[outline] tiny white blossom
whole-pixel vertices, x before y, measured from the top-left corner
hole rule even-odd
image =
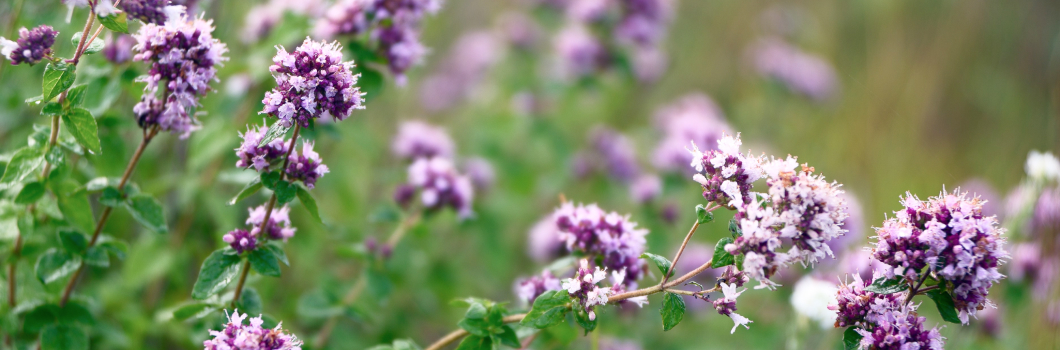
[[[1028,176],[1035,180],[1044,181],[1049,180],[1060,181],[1060,160],[1049,151],[1043,153],[1033,149],[1028,156],[1025,166],[1025,170]]]
[[[110,1],[106,0],[100,0],[94,8],[94,12],[101,17],[109,17],[119,12]]]
[[[728,155],[736,155],[739,153],[739,149],[742,144],[742,142],[739,137],[739,133],[734,137],[731,135],[726,135],[722,138],[718,140],[718,150]]]
[[[565,290],[567,290],[569,294],[573,294],[581,290],[581,282],[571,278],[568,278],[564,280],[563,279],[561,287]]]
[[[743,198],[738,185],[733,181],[727,180],[722,183],[720,188],[725,194],[731,198],[729,205],[739,207],[743,205]]]

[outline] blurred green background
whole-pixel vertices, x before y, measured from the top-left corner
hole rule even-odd
[[[660,135],[650,124],[653,111],[687,93],[702,92],[711,95],[752,151],[796,155],[861,199],[868,228],[899,207],[898,196],[907,191],[926,197],[981,177],[1004,195],[1024,178],[1023,164],[1030,149],[1060,151],[1060,1],[780,1],[679,0],[664,49],[670,54],[669,69],[656,84],[639,84],[617,74],[605,75],[590,86],[546,86],[552,98],[538,117],[513,113],[511,99],[534,74],[525,54],[511,53],[493,69],[470,101],[443,113],[429,114],[420,106],[420,81],[437,68],[453,42],[465,31],[496,28],[501,12],[525,9],[518,2],[494,0],[447,0],[441,12],[426,21],[422,40],[433,50],[423,66],[412,69],[407,87],[396,86],[391,79],[351,119],[307,132],[331,171],[319,181],[315,192],[325,224],[315,223],[301,207],[291,210],[298,234],[286,245],[291,262],[280,279],[253,275],[248,283],[261,295],[264,311],[303,339],[311,341],[329,314],[342,313],[328,349],[358,349],[406,337],[425,345],[453,329],[465,310],[448,302],[468,295],[513,302],[512,282],[543,269],[526,254],[528,228],[558,205],[560,196],[624,213],[650,230],[648,251],[670,257],[694,218],[693,207],[702,202],[697,184],[680,175],[667,176],[663,195],[654,204],[640,205],[630,200],[627,186],[598,174],[581,180],[570,171],[573,154],[589,145],[589,129],[604,123],[632,137],[644,168]],[[220,236],[246,219],[246,207],[265,201],[263,193],[232,207],[225,204],[255,174],[234,168],[234,149],[247,123],[262,123],[260,99],[273,84],[267,69],[276,44],[292,47],[309,32],[306,19],[290,15],[265,39],[254,45],[240,40],[246,13],[255,1],[202,1],[201,7],[231,51],[213,92],[203,100],[203,129],[184,141],[166,134],[150,147],[132,179],[164,202],[171,232],[160,236],[144,230],[124,212],[117,212],[104,231],[131,242],[129,258],[108,269],[90,269],[79,287],[100,322],[92,335],[92,349],[200,349],[208,328],[217,327],[218,317],[186,322],[165,319],[166,311],[188,300],[202,260],[223,243]],[[331,308],[362,273],[366,263],[356,251],[366,237],[384,240],[398,223],[391,193],[404,179],[406,163],[390,154],[390,140],[401,120],[424,119],[451,132],[460,156],[482,156],[495,166],[497,183],[475,197],[476,219],[460,223],[452,212],[431,216],[410,232],[352,308]],[[791,287],[773,292],[754,290],[743,295],[739,307],[755,323],[730,335],[731,321],[707,308],[691,309],[682,324],[667,333],[660,328],[657,297],[641,311],[604,311],[600,336],[633,341],[647,349],[745,348],[764,349],[839,349],[842,330],[824,329],[794,313],[789,302]],[[93,54],[79,68],[79,79],[94,78],[86,105],[99,101],[96,109],[104,153],[82,160],[83,177],[119,176],[140,138],[131,110],[143,86],[131,80],[143,71],[141,62],[115,67]],[[814,103],[755,73],[746,48],[767,33],[761,14],[777,6],[796,11],[801,19],[787,41],[832,63],[840,80],[837,97],[824,103]],[[949,349],[1058,348],[1057,329],[1021,287],[1005,283],[990,291],[1004,314],[999,336],[989,337],[974,320],[971,326],[947,325],[942,331]],[[43,66],[9,66],[5,61],[0,80],[0,148],[11,151],[24,144],[34,125],[48,122],[22,101],[37,94]],[[68,35],[82,28],[84,10],[65,25],[66,8],[57,1],[0,1],[3,35],[10,38],[18,27],[50,24],[61,32],[56,50],[69,53]],[[550,332],[536,348],[589,348],[590,340],[572,330]],[[723,213],[693,239],[709,246],[724,234],[730,214]],[[679,207],[676,223],[670,224],[658,217],[664,203]],[[23,288],[57,292],[63,283],[44,286],[29,277]],[[932,306],[922,308],[929,325],[944,324]],[[32,276],[32,263],[22,263],[20,272]],[[27,249],[28,262],[43,249]]]

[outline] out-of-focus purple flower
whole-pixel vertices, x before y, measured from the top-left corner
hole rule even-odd
[[[692,143],[692,159],[691,166],[696,172],[692,179],[703,186],[703,197],[710,202],[729,207],[740,207],[751,200],[750,190],[753,183],[765,175],[761,166],[761,159],[749,154],[743,155],[738,152],[742,143],[738,133],[735,137],[726,135],[717,141],[717,149],[700,150],[696,144]]]
[[[223,240],[231,246],[238,254],[242,254],[244,252],[254,250],[257,246],[257,238],[248,231],[241,229],[236,229],[229,232],[223,236]]]
[[[872,252],[859,247],[840,254],[840,261],[835,267],[832,272],[838,276],[848,274],[857,275],[864,280],[873,281],[873,271],[882,271],[890,267],[874,259]]]
[[[630,185],[630,194],[635,202],[643,204],[651,201],[661,194],[662,190],[662,181],[657,175],[651,174],[644,174],[632,181]]]
[[[104,57],[109,61],[115,64],[121,64],[129,61],[133,58],[132,49],[136,43],[136,41],[132,36],[123,34],[107,44],[103,50]]]
[[[274,208],[269,216],[269,222],[265,227],[267,238],[276,240],[283,239],[285,242],[295,234],[296,228],[292,227],[289,215],[290,209],[286,206],[279,208]],[[265,218],[265,204],[251,209],[252,208],[248,208],[249,215],[245,223],[252,227],[251,234],[256,237],[260,237],[260,227]]]
[[[474,192],[473,184],[469,178],[458,173],[449,159],[441,157],[433,157],[431,158],[418,158],[408,167],[408,183],[398,188],[398,192],[405,195],[394,195],[401,206],[408,206],[414,194],[419,191],[421,204],[428,210],[437,210],[447,206],[457,211],[461,218],[468,218],[473,216],[472,203]]]
[[[546,291],[561,290],[560,280],[552,275],[547,269],[539,275],[517,281],[515,285],[515,293],[518,298],[527,305],[532,305],[535,299]]]
[[[663,50],[652,47],[635,50],[630,55],[630,61],[634,75],[639,82],[646,83],[656,82],[665,72],[669,64],[669,58]]]
[[[737,328],[742,325],[745,329],[749,329],[749,324],[754,322],[745,317],[736,313],[736,301],[737,297],[747,290],[737,291],[738,286],[724,282],[720,283],[723,293],[723,297],[713,301],[713,306],[719,314],[730,317],[734,322],[734,326],[730,333],[734,333]]]
[[[1060,324],[1060,301],[1054,300],[1049,302],[1047,306],[1046,313],[1046,319],[1050,324],[1055,326]]]
[[[750,49],[755,67],[761,75],[778,80],[793,91],[799,93],[817,101],[827,100],[836,94],[838,87],[838,81],[835,72],[829,63],[820,57],[805,52],[777,38],[767,38],[761,40]]]
[[[1060,233],[1060,186],[1055,187],[1046,188],[1039,194],[1038,199],[1034,207],[1033,216],[1031,222],[1031,227],[1034,233],[1038,237],[1044,237]]]
[[[242,324],[248,315],[239,313],[236,309],[228,318],[228,322],[222,331],[210,330],[210,334],[215,338],[203,342],[204,350],[301,350],[302,342],[296,336],[286,333],[282,328],[282,322],[272,329],[266,329],[262,327],[263,321],[261,317],[250,318],[249,324]]]
[[[605,212],[594,204],[586,205],[576,205],[566,202],[555,211],[554,216],[561,237],[569,251],[597,257],[603,266],[626,277],[620,284],[631,289],[635,289],[637,282],[644,274],[644,262],[639,258],[645,249],[647,230],[637,228],[637,223],[631,221],[628,215],[623,216],[615,212]]]
[[[703,244],[695,242],[689,242],[677,263],[675,267],[678,275],[692,271],[710,261],[713,256],[713,248]],[[710,285],[714,283],[716,279],[722,271],[721,269],[708,269],[693,278],[693,280],[705,285]]]
[[[434,126],[422,121],[413,120],[403,122],[399,127],[398,131],[391,143],[391,150],[394,155],[407,159],[438,157],[451,158],[454,152],[454,143],[444,128]]]
[[[213,26],[211,21],[173,14],[164,25],[145,23],[134,36],[137,42],[133,49],[136,53],[132,60],[146,62],[149,67],[147,74],[136,80],[147,83],[140,101],[133,109],[139,125],[146,129],[154,127],[177,134],[183,139],[201,127],[192,112],[199,104],[197,100],[211,90],[209,83],[216,80],[217,66],[229,59],[223,55],[227,52],[227,46],[212,37]],[[161,101],[158,96],[160,86],[162,91]]]
[[[522,50],[531,50],[540,39],[542,29],[536,23],[524,14],[520,12],[508,12],[499,16],[498,24],[502,33],[510,46]]]
[[[52,54],[51,47],[54,45],[55,39],[58,34],[51,26],[41,25],[30,30],[24,27],[19,30],[19,37],[16,42],[0,37],[0,54],[9,60],[12,65],[17,65],[23,63],[27,63],[31,65],[38,63]]]
[[[665,35],[672,15],[672,1],[668,0],[620,0],[623,11],[622,18],[615,29],[616,40],[627,45],[657,49],[653,46],[658,44]]]
[[[456,42],[442,62],[437,72],[426,78],[420,91],[421,103],[428,112],[437,112],[449,109],[460,102],[470,97],[473,91],[482,79],[503,55],[502,44],[493,33],[486,31],[474,31],[462,35]]]
[[[313,41],[308,38],[292,53],[288,53],[282,46],[277,46],[278,51],[273,60],[274,64],[270,68],[278,86],[265,94],[263,113],[276,118],[287,127],[296,123],[302,127],[308,127],[311,120],[330,116],[339,121],[346,119],[356,109],[363,109],[363,94],[356,85],[359,75],[352,74],[353,61],[343,63],[341,47],[337,42],[327,43]]]
[[[298,15],[302,15],[314,18],[322,16],[328,8],[325,2],[320,0],[269,0],[268,2],[253,7],[248,11],[244,21],[242,36],[243,41],[247,43],[254,43],[266,37],[287,12]],[[329,38],[319,38],[322,39],[331,39]]]
[[[983,308],[977,317],[980,320],[981,328],[985,334],[992,338],[996,338],[1000,336],[1001,331],[1004,321],[1002,318],[1002,312],[997,308]]]
[[[654,115],[653,120],[657,128],[663,133],[663,137],[653,152],[653,165],[662,170],[671,171],[687,169],[687,165],[692,161],[692,155],[687,151],[691,142],[704,147],[708,150],[716,149],[717,143],[725,133],[733,134],[733,130],[725,121],[722,111],[707,95],[700,93],[692,93],[679,98],[673,102],[657,110]]]
[[[643,347],[638,343],[632,340],[622,340],[608,337],[604,337],[600,339],[599,348],[601,350],[643,350]]]
[[[134,18],[146,24],[148,23],[160,25],[165,23],[167,19],[167,6],[170,2],[169,0],[123,0],[118,5],[130,18]],[[169,9],[168,11],[173,11],[173,9]]]
[[[839,194],[839,196],[846,207],[845,211],[847,215],[838,226],[845,231],[844,234],[826,242],[832,252],[837,254],[846,251],[864,238],[865,224],[861,205],[857,198],[850,193],[845,191]]]
[[[464,160],[464,171],[470,179],[475,188],[480,191],[484,191],[492,187],[495,181],[495,173],[492,164],[486,159],[478,157],[474,157]]]
[[[1054,257],[1043,257],[1041,245],[1036,242],[1015,244],[1012,248],[1012,260],[1009,265],[1009,275],[1013,281],[1018,283],[1025,282],[1030,285],[1033,292],[1033,297],[1037,300],[1045,300],[1050,295],[1060,267],[1060,261]]]
[[[288,142],[282,138],[276,138],[264,146],[258,146],[268,131],[268,127],[263,125],[255,128],[248,127],[247,132],[239,134],[243,141],[239,147],[235,149],[236,154],[239,159],[236,163],[236,167],[245,168],[254,167],[257,172],[269,171],[269,167],[279,160],[288,152]]]
[[[609,59],[608,55],[600,41],[589,32],[582,24],[570,24],[557,33],[554,42],[554,47],[557,57],[556,69],[558,74],[565,79],[575,80],[592,75],[604,66]]]
[[[620,181],[627,182],[631,181],[640,173],[640,169],[636,161],[636,149],[633,143],[629,138],[613,129],[603,126],[598,126],[591,131],[590,136],[595,152],[603,162],[608,175]]]
[[[368,12],[372,10],[372,0],[339,0],[325,12],[324,16],[318,19],[313,30],[313,36],[322,39],[331,39],[340,35],[358,35],[364,33],[368,28],[370,24],[368,16]]]
[[[313,143],[306,141],[303,145],[301,152],[292,152],[289,157],[289,163],[286,172],[287,178],[292,181],[302,181],[307,188],[312,189],[315,187],[315,182],[329,171],[328,167],[322,163],[318,153],[313,150]]]
[[[540,220],[531,227],[528,237],[528,255],[535,261],[539,263],[545,263],[561,256],[566,250],[562,236],[556,223],[556,219],[553,215],[549,215]]]
[[[878,240],[874,249],[874,258],[886,264],[891,268],[883,270],[887,277],[902,276],[910,283],[915,283],[924,273],[933,272],[945,283],[947,289],[952,295],[961,321],[967,325],[970,316],[975,316],[977,309],[993,306],[987,298],[989,288],[1004,277],[998,270],[999,265],[1010,257],[1004,249],[1005,239],[995,217],[983,215],[980,199],[956,191],[952,194],[945,192],[924,202],[908,192],[902,203],[905,209],[895,212],[895,217],[884,222],[883,227],[877,229]]]
[[[963,183],[959,188],[963,191],[977,194],[982,202],[982,207],[983,215],[988,216],[998,216],[1000,222],[1005,213],[1002,210],[1002,204],[1000,195],[996,189],[986,180],[979,178],[973,178]]]

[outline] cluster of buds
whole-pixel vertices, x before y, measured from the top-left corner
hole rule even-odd
[[[474,187],[469,177],[459,173],[449,159],[440,157],[417,158],[408,168],[408,182],[397,189],[395,193],[395,200],[404,207],[408,207],[417,193],[419,193],[420,201],[424,208],[429,211],[438,210],[445,207],[450,207],[456,210],[463,219],[473,216],[472,201],[474,193]]]
[[[598,284],[608,278],[607,268],[602,269],[598,266],[591,266],[587,259],[582,259],[573,277],[562,280],[561,288],[567,292],[573,301],[582,307],[587,314],[590,321],[596,320],[595,305],[606,305],[610,296],[624,291],[626,273],[621,271],[612,271],[611,276],[612,287],[602,287]],[[647,304],[647,296],[625,299],[640,306]]]
[[[239,254],[256,249],[260,243],[270,239],[275,240],[282,240],[285,242],[294,235],[296,228],[292,227],[289,215],[289,207],[274,208],[269,216],[267,225],[262,225],[265,219],[265,204],[254,208],[248,208],[249,214],[245,224],[250,226],[250,230],[240,229],[236,229],[229,232],[223,236],[223,240],[227,243]],[[265,234],[260,231],[264,226]]]
[[[9,60],[12,65],[17,65],[22,63],[35,64],[51,56],[52,52],[52,47],[58,34],[51,26],[41,25],[30,30],[24,27],[19,30],[19,37],[16,42],[0,37],[0,54]]]
[[[344,120],[356,109],[363,109],[363,94],[357,85],[359,75],[352,74],[351,70],[354,66],[352,61],[346,62],[342,61],[341,46],[336,42],[329,43],[313,41],[308,38],[292,53],[288,53],[281,45],[277,47],[278,52],[270,69],[277,83],[277,87],[265,94],[263,114],[278,118],[279,122],[288,127],[297,124],[302,127],[310,127],[310,122],[322,117],[331,117],[338,121]]]
[[[709,201],[726,207],[735,208],[741,207],[746,203],[752,202],[751,191],[754,182],[763,177],[760,158],[749,154],[745,155],[740,154],[741,140],[738,133],[736,136],[726,135],[717,141],[717,148],[703,152],[693,143],[691,167],[698,173],[692,178],[703,187],[703,197]]]
[[[547,291],[556,290],[561,290],[561,281],[557,278],[549,271],[545,270],[539,275],[537,275],[517,281],[515,285],[515,293],[517,297],[528,305],[532,305],[536,298]]]

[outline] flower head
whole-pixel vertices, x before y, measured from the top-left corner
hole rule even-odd
[[[238,254],[242,254],[244,252],[254,250],[257,246],[257,236],[243,229],[236,229],[229,232],[223,236],[223,240],[231,246]]]
[[[408,168],[408,182],[396,191],[395,198],[403,207],[410,204],[413,196],[418,192],[420,196],[421,203],[427,210],[437,210],[447,206],[454,208],[463,219],[472,216],[472,201],[474,193],[473,184],[468,177],[458,173],[450,160],[442,157],[434,157],[430,158],[420,158],[414,161]]]
[[[247,133],[239,133],[243,141],[239,147],[235,149],[238,159],[236,166],[242,168],[248,168],[253,167],[258,172],[269,171],[269,167],[282,158],[288,152],[288,142],[282,138],[275,139],[263,146],[258,146],[267,133],[269,127],[263,126],[252,128],[248,127]]]
[[[127,13],[128,17],[137,19],[146,24],[155,24],[160,25],[165,23],[169,14],[176,10],[172,7],[180,7],[183,11],[183,6],[176,5],[172,6],[167,6],[170,1],[166,0],[124,0],[117,5]],[[100,1],[104,3],[109,1]]]
[[[619,284],[635,289],[636,283],[644,274],[644,263],[639,257],[644,253],[646,240],[647,230],[638,228],[637,223],[630,220],[629,216],[623,216],[615,212],[605,212],[594,204],[586,205],[575,205],[571,203],[565,203],[554,212],[553,216],[560,231],[560,236],[569,251],[599,257],[602,265],[608,269],[622,273],[624,277]]]
[[[213,26],[211,21],[188,17],[182,14],[170,16],[164,25],[150,23],[143,25],[134,37],[138,43],[133,48],[135,53],[133,60],[146,62],[149,67],[147,74],[136,80],[147,83],[140,101],[133,109],[140,126],[146,129],[155,127],[178,134],[184,139],[200,126],[192,111],[199,105],[198,99],[210,90],[209,83],[216,80],[217,67],[228,58],[223,56],[227,51],[226,45],[212,37]],[[157,96],[161,85],[163,96]]]
[[[293,181],[302,181],[307,188],[313,189],[317,180],[324,175],[329,172],[329,168],[323,163],[318,153],[313,150],[313,143],[305,141],[302,148],[301,152],[292,152],[286,170],[287,178]]]
[[[394,155],[408,159],[412,159],[424,157],[428,158],[437,156],[449,158],[453,156],[454,150],[454,143],[444,128],[434,126],[422,121],[406,121],[400,125],[397,133],[393,139],[391,145],[391,149]]]
[[[265,228],[268,239],[281,239],[285,241],[290,238],[295,234],[296,228],[292,227],[289,215],[290,209],[286,206],[279,208],[274,208],[269,216],[269,221]],[[265,204],[251,209],[248,208],[249,215],[245,223],[253,228],[250,233],[256,237],[260,237],[260,231],[261,225],[265,218]]]
[[[323,117],[331,116],[336,120],[345,120],[354,109],[363,109],[363,94],[356,85],[359,75],[352,74],[353,62],[342,62],[341,46],[336,42],[329,43],[319,42],[307,38],[293,53],[289,53],[281,46],[277,46],[277,53],[273,59],[274,64],[270,68],[278,86],[265,94],[263,113],[278,118],[283,125],[290,126],[296,123],[302,127],[309,127],[310,121]]]
[[[51,26],[41,25],[30,30],[24,27],[19,30],[19,37],[16,42],[0,37],[0,54],[8,59],[12,65],[17,65],[23,63],[27,63],[33,65],[50,56],[52,52],[51,47],[54,45],[55,39],[58,34]]]
[[[761,75],[774,79],[784,84],[791,90],[817,101],[827,100],[836,94],[838,87],[838,80],[835,72],[831,65],[822,58],[803,51],[779,39],[771,38],[762,40],[751,48],[751,53],[755,67]]]
[[[691,166],[698,173],[692,178],[704,188],[703,195],[706,200],[725,206],[739,207],[751,201],[751,184],[764,176],[760,158],[750,155],[740,155],[739,148],[742,143],[738,134],[734,137],[727,134],[717,141],[718,149],[709,149],[705,152],[700,150],[693,141],[692,146],[692,159]]]
[[[687,149],[690,141],[698,145],[714,148],[726,132],[731,133],[733,129],[726,123],[721,109],[705,94],[696,93],[687,95],[658,110],[653,117],[657,129],[661,131],[663,136],[653,153],[653,164],[658,168],[663,170],[672,171],[683,169],[692,161],[692,156]]]
[[[588,260],[583,259],[573,277],[565,279],[561,283],[561,288],[567,291],[573,301],[583,307],[588,314],[590,320],[595,320],[594,306],[608,304],[608,297],[622,290],[609,287],[602,287],[597,285],[608,277],[606,269],[602,269],[598,266],[590,267]],[[621,284],[619,280],[616,285]]]
[[[793,246],[787,255],[792,259],[807,264],[812,264],[826,257],[835,257],[827,243],[841,236],[846,231],[840,227],[848,216],[839,183],[828,183],[822,175],[812,173],[812,168],[804,166],[802,171],[796,172],[788,166],[796,160],[789,156],[786,160],[775,159],[763,166],[769,178],[767,182],[769,186],[768,199],[776,210],[776,214],[782,226],[779,231],[780,238],[791,241]]]
[[[203,342],[205,350],[301,350],[302,342],[295,336],[284,332],[281,323],[272,329],[266,329],[262,327],[263,321],[261,317],[249,318],[249,324],[242,323],[249,315],[239,314],[237,309],[230,315],[224,329],[220,331],[210,330],[210,334],[215,338]]]
[[[540,275],[536,275],[516,282],[515,291],[517,297],[528,305],[532,305],[536,298],[547,291],[556,290],[561,290],[562,286],[560,280],[555,277],[548,270],[544,270]]]

